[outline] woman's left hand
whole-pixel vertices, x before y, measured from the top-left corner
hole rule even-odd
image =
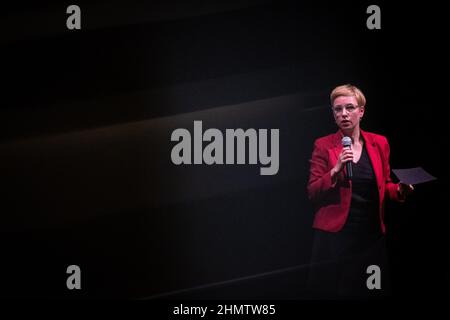
[[[410,194],[414,191],[414,189],[413,185],[409,184],[398,183],[398,191],[401,198],[404,198]]]

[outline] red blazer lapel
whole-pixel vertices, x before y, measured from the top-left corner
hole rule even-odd
[[[378,187],[379,193],[382,191],[380,187],[383,185],[384,181],[383,176],[383,172],[382,161],[381,159],[375,142],[365,131],[361,130],[361,133],[364,139],[366,147],[367,152],[372,164]]]
[[[334,158],[331,164],[332,164],[333,167],[337,162],[338,157],[341,152],[343,147],[341,142],[343,135],[341,131],[339,129],[335,134],[333,138],[333,144],[332,151],[334,155]]]

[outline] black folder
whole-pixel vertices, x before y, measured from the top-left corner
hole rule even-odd
[[[392,169],[393,173],[397,176],[401,183],[415,185],[431,181],[438,179],[437,178],[433,176],[420,167],[414,167],[416,168],[400,169]]]

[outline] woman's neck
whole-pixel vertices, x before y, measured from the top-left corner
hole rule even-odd
[[[353,144],[358,143],[362,143],[362,140],[360,130],[359,128],[355,128],[353,131],[349,132],[343,132],[341,133],[345,136],[349,136],[352,140],[352,142]]]

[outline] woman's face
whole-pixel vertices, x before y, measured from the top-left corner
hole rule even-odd
[[[362,118],[364,114],[364,106],[359,107],[356,99],[354,96],[339,96],[334,100],[332,108],[333,108],[333,113],[336,123],[341,130],[345,132],[352,132],[355,128],[359,127],[359,123]]]

